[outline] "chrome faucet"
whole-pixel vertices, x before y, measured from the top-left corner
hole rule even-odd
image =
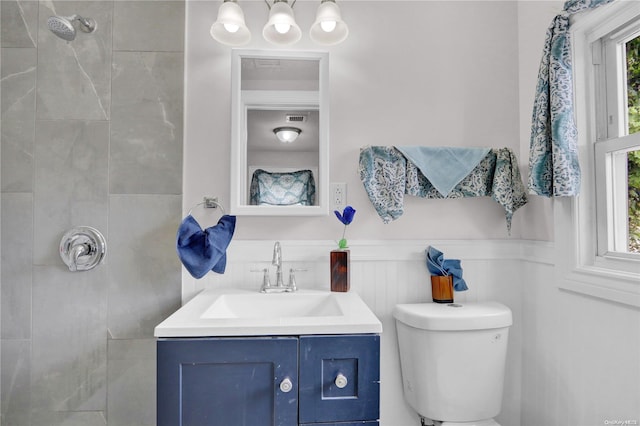
[[[273,252],[272,265],[276,267],[276,280],[274,285],[271,285],[269,277],[269,270],[266,268],[259,270],[252,270],[255,272],[263,272],[263,281],[260,292],[264,293],[285,292],[295,292],[297,289],[294,274],[293,276],[294,269],[290,270],[292,271],[289,280],[289,284],[285,285],[283,278],[282,265],[282,251],[280,242],[275,242]]]
[[[275,287],[280,288],[284,287],[284,284],[282,274],[282,254],[280,242],[275,242],[273,252],[272,266],[276,266],[276,282]]]

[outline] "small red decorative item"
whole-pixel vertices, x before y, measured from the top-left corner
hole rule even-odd
[[[331,286],[331,291],[338,292],[348,292],[350,288],[350,279],[349,262],[350,250],[334,250],[330,252],[330,264]]]

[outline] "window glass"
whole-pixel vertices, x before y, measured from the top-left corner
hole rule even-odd
[[[601,181],[598,196],[598,251],[599,255],[640,254],[640,33],[636,22],[626,28],[616,30],[613,35],[604,36],[595,46],[603,46],[604,72],[600,74],[602,79],[601,87],[606,88],[599,102],[608,106],[601,110],[607,116],[598,122],[605,123],[603,133],[606,139],[596,144],[596,180]]]
[[[640,253],[640,150],[635,150],[627,153],[627,182],[628,186],[627,190],[628,220],[628,251],[634,253]],[[640,37],[636,37],[625,44],[626,58],[627,86],[626,84],[628,115],[628,134],[632,134],[640,132]]]

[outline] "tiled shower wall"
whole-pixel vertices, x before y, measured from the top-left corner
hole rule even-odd
[[[1,5],[2,190],[1,365],[2,425],[155,425],[155,346],[153,327],[181,305],[180,265],[174,251],[175,231],[181,215],[182,169],[184,1],[26,1],[2,0]],[[107,261],[92,271],[71,273],[59,259],[58,246],[62,233],[77,225],[91,225],[104,233],[108,243]],[[94,34],[79,33],[75,41],[66,42],[54,36],[45,26],[48,16],[77,14],[95,18],[99,27]]]

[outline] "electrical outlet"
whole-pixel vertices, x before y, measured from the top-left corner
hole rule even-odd
[[[331,183],[330,188],[331,193],[330,198],[331,210],[337,210],[341,212],[347,204],[346,183]]]

